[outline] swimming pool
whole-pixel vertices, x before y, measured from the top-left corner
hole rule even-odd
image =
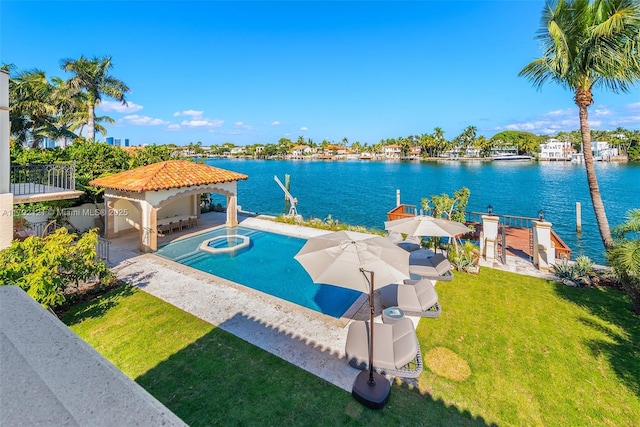
[[[159,249],[156,254],[188,266],[226,279],[286,300],[313,310],[338,318],[342,316],[362,293],[330,285],[314,283],[304,269],[293,257],[302,247],[306,241],[300,238],[244,227],[236,227],[230,232],[224,227],[195,236],[167,244]],[[250,244],[245,248],[229,253],[212,254],[199,250],[199,246],[206,240],[229,234],[241,235],[250,237]]]

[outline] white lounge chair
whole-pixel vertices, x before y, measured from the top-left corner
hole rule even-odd
[[[406,315],[433,318],[440,316],[441,312],[441,308],[438,302],[438,295],[430,279],[416,280],[405,280],[403,284],[393,284],[385,286],[380,290],[382,301],[384,307],[397,307],[403,310]]]
[[[451,281],[453,277],[451,262],[442,254],[436,254],[430,257],[417,256],[419,252],[415,252],[411,254],[409,261],[409,271],[411,275],[417,275],[424,279],[430,279],[444,281]]]

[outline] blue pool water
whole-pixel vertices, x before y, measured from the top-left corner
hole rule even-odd
[[[237,234],[249,236],[252,242],[248,247],[232,253],[211,254],[198,250],[200,244],[205,240],[228,234],[226,228],[220,228],[189,238],[167,244],[157,251],[157,255],[266,293],[331,316],[340,318],[362,293],[334,286],[314,283],[304,269],[293,257],[302,247],[306,241],[304,239],[243,227],[237,227],[229,234]]]

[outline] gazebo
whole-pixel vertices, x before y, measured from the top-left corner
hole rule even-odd
[[[174,218],[189,216],[200,217],[200,195],[204,193],[217,193],[227,196],[226,226],[232,227],[237,225],[237,181],[248,179],[247,175],[207,165],[184,160],[169,160],[95,179],[88,183],[93,186],[105,188],[104,198],[105,202],[105,237],[109,239],[137,230],[140,236],[140,249],[145,252],[157,250],[158,224]]]

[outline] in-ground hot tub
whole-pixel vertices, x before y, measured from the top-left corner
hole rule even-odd
[[[227,235],[219,236],[203,241],[199,247],[200,250],[214,254],[233,252],[246,247],[250,245],[250,238],[247,236],[234,234],[232,235]]]

